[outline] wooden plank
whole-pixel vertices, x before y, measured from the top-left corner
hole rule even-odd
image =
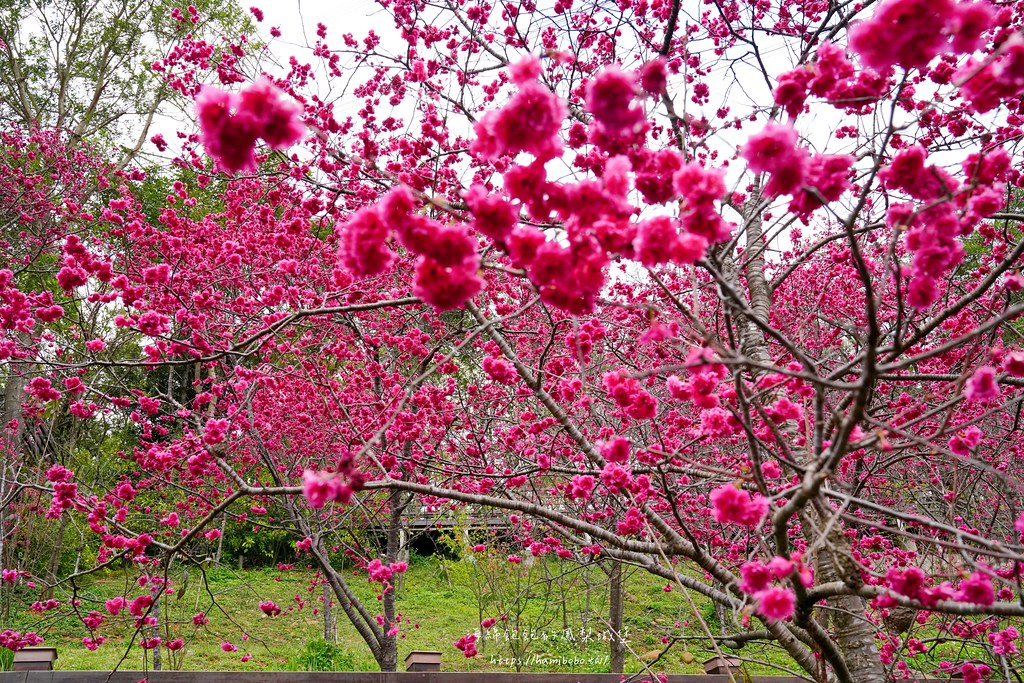
[[[143,680],[153,683],[620,683],[622,677],[618,674],[537,673],[487,672],[459,673],[453,672],[391,673],[369,672],[159,672],[121,671],[113,673],[102,671],[33,671],[29,672],[0,672],[0,683],[138,683]],[[727,675],[671,675],[667,677],[668,683],[732,683]],[[809,679],[784,676],[755,676],[752,683],[806,683]],[[949,679],[916,679],[916,683],[946,683]],[[642,675],[629,680],[638,682],[646,679]]]
[[[120,671],[113,673],[102,671],[34,671],[32,672],[0,673],[0,683],[137,683],[143,679],[151,683],[620,683],[622,677],[618,674],[479,672],[466,673],[446,672],[405,672],[391,673],[369,672],[218,672],[172,671],[158,672]],[[666,683],[731,683],[727,675],[669,675]],[[790,677],[753,677],[753,683],[804,683],[805,679]],[[640,682],[646,677],[638,676],[632,680]]]

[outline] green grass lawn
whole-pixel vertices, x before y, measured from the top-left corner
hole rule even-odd
[[[161,600],[161,635],[165,641],[181,637],[186,645],[175,654],[162,649],[163,669],[216,670],[301,670],[316,666],[344,670],[377,670],[377,665],[344,614],[337,607],[337,644],[323,644],[323,593],[311,570],[298,567],[287,572],[270,569],[234,571],[219,567],[173,571],[174,593]],[[543,583],[520,582],[488,576],[484,584],[488,589],[506,583],[491,596],[519,616],[523,631],[518,637],[500,622],[490,630],[477,658],[467,659],[452,643],[461,636],[479,630],[479,616],[471,581],[482,576],[472,563],[415,557],[398,593],[398,609],[402,616],[398,668],[411,650],[442,650],[445,671],[516,670],[510,658],[520,659],[522,671],[608,671],[608,646],[603,619],[607,616],[607,588],[602,571],[591,570],[589,592],[578,576],[569,580],[561,593]],[[663,636],[685,636],[654,666],[658,672],[702,673],[701,662],[712,655],[700,621],[717,633],[717,621],[708,603],[691,594],[699,615],[694,615],[688,599],[677,589],[667,593],[661,581],[641,572],[627,575],[624,628],[628,644],[626,671],[641,670],[643,658],[663,649]],[[58,647],[57,669],[152,669],[151,654],[139,646],[132,616],[107,617],[100,630],[108,639],[94,652],[83,647],[82,638],[90,634],[79,618],[66,613],[59,617],[14,609],[12,627],[42,632],[48,645]],[[133,597],[144,592],[124,573],[109,571],[54,596],[66,603],[70,597],[79,600],[81,616],[94,610],[105,614],[104,601],[115,596]],[[363,576],[351,576],[351,585],[373,610],[377,607],[373,586]],[[787,665],[787,659],[774,650],[764,651],[748,645],[739,655]],[[259,610],[259,601],[270,599],[284,610],[280,616],[268,617]],[[210,623],[197,629],[191,617],[201,610],[209,617]],[[770,673],[770,667],[751,666],[750,673]],[[483,616],[499,617],[498,608],[488,608]],[[227,642],[238,648],[226,653],[220,645]]]

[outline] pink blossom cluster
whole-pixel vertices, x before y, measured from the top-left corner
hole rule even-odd
[[[703,256],[704,245],[724,241],[730,237],[733,226],[724,220],[715,204],[726,196],[727,190],[724,179],[725,170],[721,168],[708,168],[698,163],[692,162],[681,166],[672,177],[673,188],[683,200],[680,218],[684,232],[682,241],[677,247],[676,261],[680,263],[692,263]]]
[[[67,510],[74,506],[78,491],[78,485],[73,482],[74,472],[62,465],[57,464],[50,467],[47,471],[47,479],[53,484],[53,494],[50,508],[46,514],[48,518],[55,519],[59,517],[63,511]]]
[[[111,282],[113,277],[112,266],[110,262],[97,257],[88,250],[76,234],[67,235],[63,249],[62,267],[57,274],[57,282],[63,291],[70,292],[86,284],[89,276],[93,275],[102,282]],[[104,218],[113,223],[123,223],[121,216],[110,209],[104,209]],[[110,202],[120,208],[125,204],[114,204],[123,200],[115,199]]]
[[[675,375],[671,375],[666,381],[666,388],[672,398],[681,401],[692,401],[695,407],[701,410],[710,410],[720,407],[720,399],[716,392],[720,382],[727,374],[726,367],[720,364],[699,366],[689,368],[689,377],[686,381]],[[691,358],[695,353],[691,352]]]
[[[90,651],[94,651],[98,650],[99,646],[106,642],[106,637],[102,635],[94,637],[83,637],[81,642],[86,649]]]
[[[964,385],[964,396],[968,401],[987,402],[998,400],[1000,396],[1000,390],[996,375],[996,367],[985,365],[977,368]]]
[[[1016,642],[1020,635],[1017,629],[1009,625],[1006,629],[988,634],[987,639],[995,653],[1003,656],[1018,655],[1018,646]]]
[[[509,385],[516,383],[520,378],[513,364],[503,359],[490,356],[485,356],[482,361],[481,364],[483,370],[491,380],[500,384]]]
[[[515,230],[510,238],[509,247],[514,262],[525,268],[530,279],[540,289],[541,300],[567,312],[581,315],[591,312],[605,282],[605,269],[609,261],[608,255],[593,236],[581,235],[566,245],[547,240],[542,232],[532,227],[522,227]]]
[[[603,386],[609,397],[632,418],[639,420],[650,419],[656,415],[658,406],[656,398],[642,387],[639,380],[626,376],[625,371],[619,371],[607,372],[603,378]]]
[[[566,113],[565,105],[552,91],[538,80],[541,74],[541,63],[535,56],[529,55],[510,67],[510,74],[514,83],[518,86],[518,91],[506,105],[499,109],[488,111],[474,126],[475,137],[470,150],[486,160],[495,160],[503,156],[525,152],[531,154],[539,161],[546,161],[556,157],[561,153],[563,147],[560,132]]]
[[[626,514],[616,525],[616,529],[620,534],[628,536],[641,536],[646,526],[647,522],[642,513],[637,507],[633,506],[628,509]]]
[[[362,480],[358,473],[352,473],[346,481],[336,472],[322,472],[308,469],[304,471],[302,487],[304,495],[309,505],[316,509],[322,508],[328,502],[332,501],[344,504],[350,502],[352,495],[362,487]]]
[[[771,173],[770,179],[763,190],[769,195],[793,195],[789,210],[803,218],[825,203],[835,201],[848,189],[850,172],[854,159],[844,155],[811,155],[799,142],[797,133],[791,126],[771,123],[750,138],[741,150],[741,156],[748,161],[750,171]]]
[[[604,442],[601,446],[601,455],[608,461],[614,463],[626,463],[629,459],[631,447],[631,443],[627,438],[620,436],[616,436]]]
[[[757,603],[756,612],[769,619],[776,620],[785,620],[791,618],[795,610],[795,595],[792,590],[778,586],[772,585],[772,581],[784,581],[795,573],[803,586],[813,586],[813,576],[809,567],[804,564],[800,553],[795,553],[790,559],[775,556],[766,564],[756,561],[750,561],[741,566],[740,571],[741,578],[740,589],[754,598]]]
[[[519,221],[519,208],[496,194],[490,194],[484,186],[477,184],[470,187],[464,194],[467,205],[474,218],[473,226],[475,230],[502,245]]]
[[[31,647],[39,645],[43,642],[43,638],[35,632],[27,632],[23,634],[21,632],[8,629],[0,632],[0,647],[8,649],[16,652],[27,647]]]
[[[750,493],[738,487],[734,484],[726,484],[714,490],[710,495],[710,500],[712,507],[712,514],[715,520],[721,523],[731,523],[751,527],[758,525],[768,514],[769,504],[767,499],[759,493]]]
[[[992,669],[987,665],[983,663],[979,663],[965,662],[961,667],[961,672],[964,683],[981,683],[992,673]]]
[[[855,24],[849,30],[849,44],[866,66],[880,71],[896,65],[909,69],[926,67],[933,58],[945,51],[952,50],[958,53],[972,52],[982,45],[982,32],[988,29],[995,17],[994,11],[985,0],[960,2],[953,0],[885,0],[870,19]]]
[[[280,90],[266,78],[253,82],[237,94],[206,86],[201,88],[195,100],[196,111],[201,133],[200,138],[207,152],[222,169],[230,173],[256,170],[255,146],[260,137],[271,149],[283,150],[298,142],[306,131],[300,119],[301,110],[297,104],[285,98]]]
[[[280,615],[282,612],[281,608],[272,600],[267,600],[259,602],[259,608],[263,614],[269,617],[274,617]]]
[[[974,425],[970,426],[957,432],[954,436],[949,439],[948,444],[950,451],[956,455],[963,457],[969,457],[974,449],[980,444],[983,436],[983,431]]]
[[[440,311],[459,307],[482,290],[484,281],[478,275],[480,264],[476,241],[466,226],[461,224],[446,225],[414,212],[415,198],[406,187],[399,187],[386,194],[377,206],[361,209],[339,228],[339,258],[348,270],[359,278],[387,272],[396,257],[386,244],[393,234],[410,253],[418,255],[413,283],[413,293]]]
[[[95,611],[91,611],[85,616],[81,618],[86,627],[92,630],[98,629],[104,620],[104,616],[99,612]]]
[[[945,581],[935,586],[929,586],[931,579],[918,567],[911,566],[902,570],[894,568],[887,573],[885,580],[891,590],[918,602],[927,607],[932,606],[941,601],[952,600],[985,606],[992,605],[995,601],[995,591],[990,577],[983,571],[975,571],[968,577],[961,580],[958,587],[954,587],[950,582]],[[887,607],[894,603],[883,596],[875,600],[876,606]]]
[[[982,62],[971,59],[954,74],[954,81],[960,84],[960,93],[974,111],[984,113],[996,108],[1001,103],[1024,94],[1024,38],[1017,32],[997,49],[993,57]]]
[[[404,573],[408,569],[408,564],[404,562],[394,562],[389,565],[384,563],[379,559],[373,559],[366,567],[367,573],[370,581],[385,584],[391,581],[394,574]]]
[[[592,78],[586,86],[585,98],[587,110],[594,116],[594,121],[602,134],[612,137],[633,134],[647,125],[645,111],[634,101],[639,92],[636,75],[627,73],[614,66],[609,66]],[[654,88],[659,86],[658,77],[648,74],[648,86]]]
[[[913,278],[908,287],[908,300],[912,306],[922,309],[932,304],[938,296],[937,279],[963,260],[963,246],[957,238],[969,234],[980,219],[994,213],[1001,204],[989,200],[1002,193],[1009,166],[1009,155],[1000,147],[985,155],[971,155],[963,165],[974,183],[972,188],[961,190],[959,182],[945,170],[926,163],[929,154],[921,145],[915,145],[902,150],[895,156],[890,164],[879,172],[879,178],[887,189],[900,190],[925,206],[918,210],[912,203],[892,204],[885,219],[891,228],[907,230],[906,246],[914,254],[909,271]],[[958,203],[967,209],[962,218],[958,212]]]
[[[477,638],[476,634],[467,634],[454,642],[454,646],[462,652],[466,658],[470,658],[475,657],[478,653],[475,643],[476,643]]]

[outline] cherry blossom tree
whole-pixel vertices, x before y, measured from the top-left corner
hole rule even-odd
[[[129,420],[137,433],[115,476],[89,479],[51,456],[4,480],[48,494],[44,514],[81,519],[100,543],[98,561],[77,576],[125,559],[149,577],[201,556],[224,515],[291,529],[384,669],[395,667],[395,639],[405,625],[393,602],[398,546],[355,558],[381,592],[380,612],[357,601],[330,558],[337,528],[368,503],[395,528],[407,506],[481,506],[506,513],[524,553],[627,562],[662,578],[685,605],[697,595],[720,606],[728,632],[706,634],[716,647],[770,642],[812,679],[866,682],[905,678],[920,669],[977,680],[1015,675],[1022,605],[1020,388],[1023,376],[1020,203],[1024,57],[1021,3],[889,0],[874,3],[558,0],[553,3],[380,0],[394,31],[335,37],[320,23],[309,65],[293,58],[287,73],[248,76],[196,34],[153,65],[169,87],[195,100],[199,133],[183,134],[160,209],[142,201],[143,173],[109,170],[101,207],[52,203],[60,236],[25,262],[52,271],[56,291],[0,276],[5,363],[23,374],[29,397],[7,428],[11,435],[61,403],[81,421]],[[94,611],[74,596],[36,607],[80,611],[92,647],[120,606]],[[124,599],[141,632],[166,579]],[[170,510],[132,502],[152,488],[181,492]],[[275,48],[238,39],[231,55]],[[455,644],[469,657],[476,649],[468,635]],[[139,373],[166,379],[140,386]]]

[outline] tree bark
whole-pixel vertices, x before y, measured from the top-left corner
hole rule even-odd
[[[610,673],[622,673],[624,669],[625,644],[622,638],[624,593],[623,588],[622,565],[621,561],[613,559],[609,580],[609,617]]]
[[[867,603],[863,598],[853,595],[835,596],[827,601],[831,614],[832,636],[844,659],[850,680],[854,683],[885,683],[887,678],[875,640],[876,627],[866,618]],[[837,565],[837,559],[842,556],[849,558],[850,548],[842,541],[828,543],[817,555],[817,581],[821,583],[848,580],[847,573],[860,571],[855,567],[847,567],[843,572]],[[834,541],[841,534],[832,530],[830,541]]]

